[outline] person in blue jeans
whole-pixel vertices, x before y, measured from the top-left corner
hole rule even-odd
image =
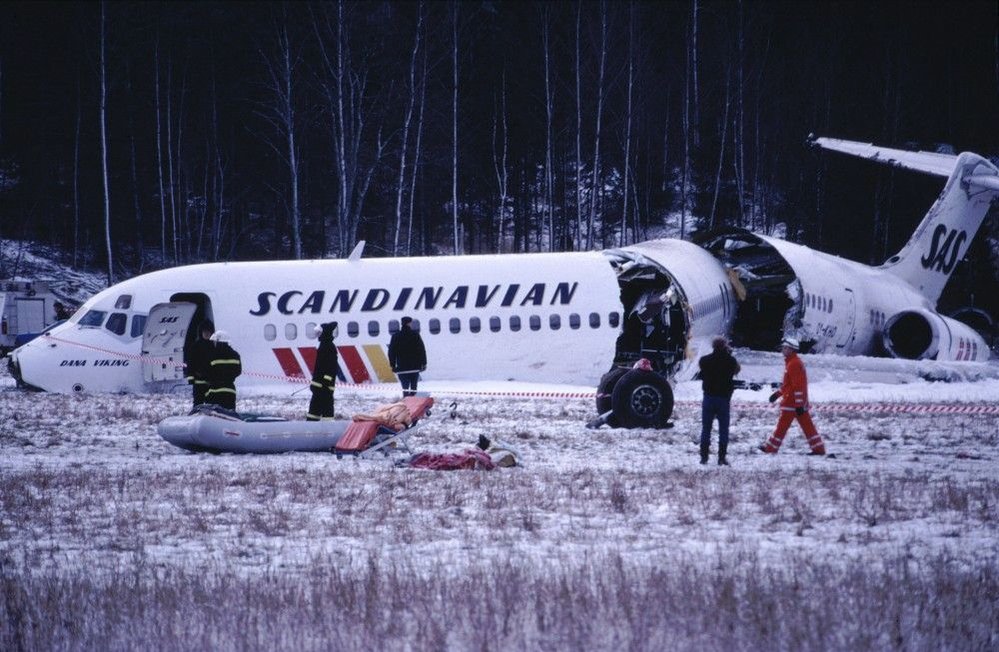
[[[404,397],[416,395],[420,372],[425,371],[427,364],[426,350],[420,334],[412,326],[413,318],[406,316],[401,319],[401,329],[392,335],[388,349],[388,358],[392,369],[396,374],[401,384]]]
[[[723,337],[716,337],[712,342],[712,352],[700,358],[699,363],[703,391],[702,412],[702,429],[700,441],[700,464],[707,464],[710,452],[711,434],[714,420],[717,419],[719,432],[718,465],[728,465],[726,457],[729,437],[730,402],[734,387],[734,377],[740,372],[741,367],[730,351],[727,340]]]

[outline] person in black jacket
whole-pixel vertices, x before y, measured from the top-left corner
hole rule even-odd
[[[713,422],[717,417],[719,432],[718,465],[728,465],[726,458],[729,436],[730,402],[734,387],[734,376],[740,372],[741,368],[729,349],[727,340],[723,337],[716,337],[712,342],[713,352],[699,359],[700,374],[702,381],[703,396],[702,407],[702,429],[700,441],[700,464],[706,464],[709,458],[711,433]]]
[[[239,355],[229,343],[229,336],[225,331],[217,330],[210,338],[213,344],[207,374],[209,385],[205,401],[235,411],[236,407],[236,399],[235,380],[241,373],[241,360]]]
[[[193,404],[193,409],[206,402],[206,394],[209,388],[208,371],[214,347],[210,339],[215,330],[213,322],[206,319],[200,324],[197,338],[185,350],[186,381],[192,386]]]
[[[397,374],[402,387],[404,396],[412,396],[416,394],[418,381],[420,372],[425,370],[427,362],[425,347],[420,334],[412,329],[412,317],[402,317],[400,330],[392,335],[388,349],[389,362],[393,371]]]
[[[339,370],[339,362],[337,350],[334,341],[338,334],[338,322],[329,322],[316,327],[319,344],[310,387],[312,395],[306,419],[313,422],[324,419],[334,419],[334,399],[335,385]]]

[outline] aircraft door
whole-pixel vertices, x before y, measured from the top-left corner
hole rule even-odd
[[[143,379],[146,383],[157,382],[176,382],[183,381],[185,377],[184,358],[184,349],[187,335],[197,308],[194,303],[182,302],[159,303],[151,309],[147,319],[142,344],[142,357]]]
[[[852,341],[855,329],[855,315],[856,309],[854,291],[849,288],[845,288],[845,294],[843,298],[847,303],[841,329],[836,344],[837,348],[843,348],[848,346]]]

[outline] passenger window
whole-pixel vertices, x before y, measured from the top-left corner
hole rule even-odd
[[[455,334],[460,333],[461,329],[461,324],[460,319],[456,318],[451,318],[449,321],[449,329],[451,333]]]
[[[347,325],[347,333],[349,337],[354,338],[358,337],[359,333],[359,324],[354,321],[350,321]]]
[[[549,321],[549,325],[551,330],[559,330],[561,326],[560,316],[556,314],[552,314],[554,315],[550,315]]]
[[[601,322],[599,313],[592,312],[589,316],[589,324],[591,328],[599,328]]]
[[[536,315],[531,315],[529,318],[529,324],[530,330],[535,331],[540,330],[541,326],[541,318]]]
[[[296,324],[292,323],[287,323],[284,330],[285,332],[285,338],[290,341],[297,339],[297,328]]]
[[[144,329],[147,317],[146,315],[136,314],[132,318],[130,337],[135,338],[142,336],[144,332]]]
[[[439,334],[441,329],[440,325],[440,321],[435,318],[429,320],[429,332],[434,335]]]
[[[131,295],[120,295],[117,299],[115,305],[115,309],[122,310],[126,310],[130,309],[131,305],[132,299]]]
[[[831,297],[828,302],[828,310],[830,313],[833,312],[833,300]]]
[[[489,323],[491,332],[499,332],[501,329],[501,318],[494,316],[489,318]]]
[[[126,328],[127,314],[115,312],[109,317],[105,326],[107,330],[111,331],[117,335],[124,335]]]
[[[393,319],[388,322],[388,334],[392,335],[399,331],[400,327],[398,320]]]
[[[479,333],[481,329],[481,324],[480,319],[476,317],[469,318],[469,328],[470,332],[475,333]]]
[[[266,324],[264,327],[264,337],[266,341],[274,341],[276,338],[276,326],[273,324]]]
[[[521,320],[519,316],[514,315],[510,317],[509,323],[510,325],[510,330],[513,332],[518,332],[521,327]]]
[[[410,325],[411,325],[411,329],[415,332],[420,332],[421,328],[419,319],[413,319]]]
[[[312,322],[308,322],[305,326],[304,336],[308,339],[315,339],[317,336],[315,332],[316,324]]]
[[[571,313],[569,316],[569,325],[571,329],[579,329],[581,325],[581,319],[579,315],[575,313]]]
[[[105,311],[89,310],[79,321],[79,326],[96,327],[100,327],[103,323],[107,313]]]
[[[380,334],[380,327],[378,321],[369,321],[368,326],[368,332],[369,336],[376,337]]]
[[[608,316],[608,323],[610,327],[615,328],[619,327],[620,321],[620,314],[617,312],[611,312]]]

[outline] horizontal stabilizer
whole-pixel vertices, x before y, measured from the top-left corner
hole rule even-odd
[[[958,155],[919,151],[909,151],[877,146],[872,144],[822,137],[810,137],[808,143],[827,149],[864,158],[896,167],[904,168],[944,177],[949,177],[954,170]]]

